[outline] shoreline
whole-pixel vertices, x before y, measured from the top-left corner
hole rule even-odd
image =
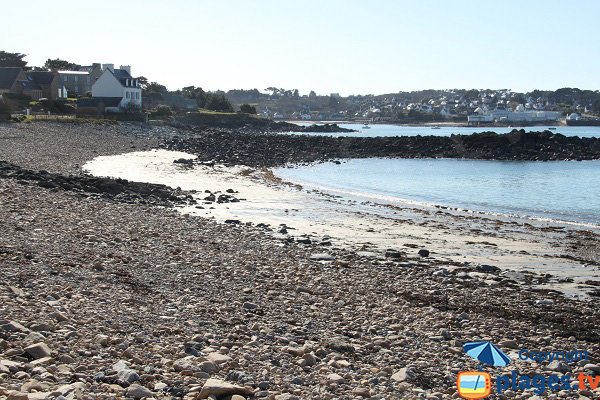
[[[563,121],[548,121],[544,123],[537,123],[525,125],[492,124],[476,125],[470,124],[466,122],[434,122],[412,123],[403,123],[387,121],[369,121],[368,125],[389,125],[409,127],[432,127],[436,126],[445,127],[485,128],[505,128],[509,127],[518,128],[528,128],[545,127],[549,126],[553,127],[564,126],[568,126]],[[317,120],[313,121],[301,120],[282,119],[276,121],[282,121],[297,124],[333,124],[364,125],[364,121],[357,121],[337,120],[327,121]]]
[[[444,400],[456,397],[456,372],[476,368],[478,364],[463,353],[461,344],[475,340],[491,340],[513,357],[512,366],[524,374],[534,374],[551,367],[520,360],[515,355],[519,348],[538,349],[550,347],[588,350],[591,363],[599,363],[600,341],[596,318],[586,310],[595,300],[573,300],[547,287],[547,275],[505,273],[491,265],[444,260],[432,236],[422,241],[407,236],[406,243],[417,247],[394,246],[397,252],[352,251],[331,239],[305,242],[276,239],[266,227],[234,223],[215,223],[211,219],[144,204],[128,204],[112,199],[91,197],[59,188],[49,189],[0,178],[0,280],[0,312],[3,317],[0,344],[0,395],[30,396],[41,399],[62,396],[126,397],[141,392],[158,399],[195,399],[211,377],[236,386],[245,397],[281,400],[351,398],[412,398],[432,396]],[[97,129],[90,126],[66,127],[59,124],[37,124],[30,126],[0,127],[0,159],[24,168],[66,175],[82,175],[81,166],[99,156],[114,156],[157,148],[159,140],[183,133],[172,127],[141,128],[129,123]],[[414,220],[398,220],[398,231],[450,232],[465,250],[479,255],[497,250],[485,242],[502,241],[518,247],[511,256],[534,260],[538,255],[518,253],[526,243],[532,245],[544,260],[548,249],[565,256],[560,259],[575,266],[597,250],[597,239],[582,232],[572,237],[544,226],[505,224],[465,217],[459,226],[435,227],[446,216],[398,210],[412,214]],[[224,189],[232,188],[241,202],[218,204],[223,208],[252,202],[243,187],[229,187],[233,181],[225,182]],[[48,357],[34,358],[25,348],[40,341],[48,346]],[[583,363],[561,365],[561,372],[575,375],[585,370]],[[452,233],[472,230],[480,243],[472,243]],[[246,167],[237,167],[243,181],[248,181]],[[432,252],[428,258],[416,253],[426,247]],[[531,391],[523,391],[514,398],[531,398]],[[522,240],[530,234],[546,242]],[[184,163],[168,165],[186,172]],[[53,377],[38,374],[42,367]],[[205,186],[214,194],[221,188]],[[593,397],[598,391],[581,391]]]
[[[404,253],[398,257],[399,261],[423,248],[429,251],[436,260],[467,265],[494,265],[502,270],[525,271],[548,276],[544,287],[562,291],[569,295],[586,297],[584,288],[593,292],[596,287],[584,285],[587,280],[600,280],[600,269],[594,267],[594,261],[590,260],[590,268],[578,267],[553,248],[556,241],[566,240],[570,233],[585,230],[598,236],[600,226],[589,227],[550,220],[538,220],[448,207],[403,202],[382,204],[351,196],[339,196],[335,192],[314,187],[303,187],[295,183],[280,180],[265,182],[266,171],[240,167],[210,166],[186,163],[182,166],[174,165],[172,161],[183,158],[193,160],[196,156],[184,153],[155,150],[149,153],[131,153],[117,156],[97,158],[84,165],[93,175],[115,177],[158,184],[168,184],[201,193],[196,199],[199,205],[178,207],[179,212],[211,218],[216,221],[263,226],[279,240],[306,243],[330,242],[353,251],[367,251],[379,256],[385,255],[387,250]],[[228,191],[234,192],[241,202],[217,204],[213,201],[203,201],[205,188],[217,196]],[[547,230],[558,231],[551,240]],[[415,243],[420,244],[416,250],[409,250]],[[540,228],[541,234],[533,233]],[[403,222],[397,227],[398,220]]]

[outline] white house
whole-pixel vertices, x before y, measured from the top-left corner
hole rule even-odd
[[[131,76],[131,70],[129,66],[121,66],[120,69],[114,69],[114,64],[104,64],[102,73],[92,86],[92,98],[100,98],[110,100],[110,104],[115,104],[119,98],[118,106],[106,107],[106,111],[118,111],[129,106],[133,106],[141,108],[142,104],[142,91],[141,86],[138,81]]]

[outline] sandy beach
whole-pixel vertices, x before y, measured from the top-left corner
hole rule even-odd
[[[196,203],[167,208],[126,202],[59,187],[45,188],[34,180],[0,179],[0,399],[90,398],[205,398],[216,393],[241,396],[235,398],[300,399],[447,399],[456,398],[456,374],[462,370],[477,368],[477,363],[462,352],[463,342],[491,339],[515,360],[503,373],[533,374],[554,371],[574,374],[596,368],[600,338],[595,315],[587,310],[596,306],[599,275],[597,231],[583,227],[415,205],[362,204],[279,181],[265,168],[199,163],[172,163],[180,159],[195,159],[198,155],[157,149],[162,139],[183,134],[173,127],[142,127],[131,124],[109,125],[36,123],[0,125],[0,159],[30,170],[46,170],[55,174],[108,176],[179,187],[196,198]],[[592,358],[574,363],[544,364],[521,360],[515,355],[521,349],[586,349]],[[532,390],[509,391],[491,398],[534,399]],[[599,389],[568,392],[562,398],[596,398],[600,393]],[[210,196],[228,195],[228,201],[203,200]]]

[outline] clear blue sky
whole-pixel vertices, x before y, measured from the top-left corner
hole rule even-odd
[[[234,0],[220,1],[188,0],[66,1],[28,0],[25,5],[15,1],[2,5],[0,50],[27,53],[29,65],[42,65],[47,58],[59,58],[82,64],[97,62],[132,65],[134,75],[143,75],[172,89],[194,84],[208,90],[220,89],[281,87],[307,93],[376,94],[432,88],[510,88],[514,90],[551,89],[567,86],[600,90],[600,53],[597,48],[600,37],[600,0],[565,1],[557,0],[409,0]]]

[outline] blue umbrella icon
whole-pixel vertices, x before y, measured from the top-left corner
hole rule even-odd
[[[480,342],[469,342],[464,344],[463,348],[466,353],[473,358],[484,364],[487,364],[493,366],[506,366],[511,362],[510,358],[503,353],[500,349],[490,342],[486,341]]]

